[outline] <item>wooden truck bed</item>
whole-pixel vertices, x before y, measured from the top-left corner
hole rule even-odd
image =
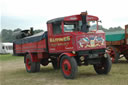
[[[45,32],[46,33],[41,32],[43,33],[39,33],[35,35],[23,38],[23,39],[16,40],[14,43],[14,53],[16,54],[20,53],[21,54],[22,53],[23,54],[27,52],[45,52],[46,50],[46,39],[47,33]]]
[[[121,34],[106,34],[106,44],[109,45],[121,45],[125,43],[125,34],[123,33]]]

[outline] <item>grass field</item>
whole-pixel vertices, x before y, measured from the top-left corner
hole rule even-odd
[[[78,68],[78,75],[76,79],[70,80],[65,79],[61,74],[60,70],[53,70],[52,66],[51,65],[45,66],[47,67],[41,66],[41,71],[38,73],[28,73],[26,72],[23,60],[23,57],[16,57],[9,55],[0,55],[0,85],[128,85],[128,64],[125,59],[121,60],[120,61],[118,64],[113,64],[111,71],[108,75],[97,75],[93,68],[93,66],[82,66]]]

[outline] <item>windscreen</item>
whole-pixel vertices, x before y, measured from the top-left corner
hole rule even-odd
[[[96,31],[97,29],[97,22],[95,21],[88,21],[89,31]]]
[[[64,22],[64,32],[70,32],[79,31],[79,25],[78,21],[72,21],[74,22],[67,21],[69,22]]]
[[[71,21],[73,22],[68,21],[66,22],[64,22],[64,32],[70,32],[81,31],[82,25],[82,21]],[[86,27],[89,29],[89,33],[91,31],[97,30],[97,21],[88,21],[88,23]],[[86,28],[85,27],[85,29],[86,29]]]

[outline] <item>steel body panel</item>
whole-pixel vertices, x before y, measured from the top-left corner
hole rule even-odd
[[[55,35],[49,38],[49,53],[58,53],[65,52],[78,51],[83,50],[87,51],[85,50],[101,49],[106,48],[105,35],[105,33],[95,33],[97,32],[91,33],[75,32],[69,32],[71,33],[66,33],[59,35]],[[86,43],[86,39],[85,41],[84,38],[88,38],[89,39],[88,42],[89,43],[91,43],[91,41],[95,42],[94,43],[93,45],[90,44],[90,47],[88,43],[88,46],[87,45]],[[70,37],[69,41],[62,40],[66,37]],[[84,47],[81,47],[80,44],[85,44],[84,46]],[[91,40],[90,36],[91,37],[94,39]],[[87,46],[86,48],[85,46]],[[82,40],[83,39],[83,42]]]
[[[87,33],[84,35],[76,36],[76,40],[77,44],[76,47],[77,45],[77,50],[87,50],[100,49],[106,48],[105,35],[105,33]]]

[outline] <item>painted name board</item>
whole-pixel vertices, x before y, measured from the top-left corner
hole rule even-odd
[[[50,38],[50,42],[61,42],[70,41],[70,36],[65,36],[67,37],[55,38]]]

